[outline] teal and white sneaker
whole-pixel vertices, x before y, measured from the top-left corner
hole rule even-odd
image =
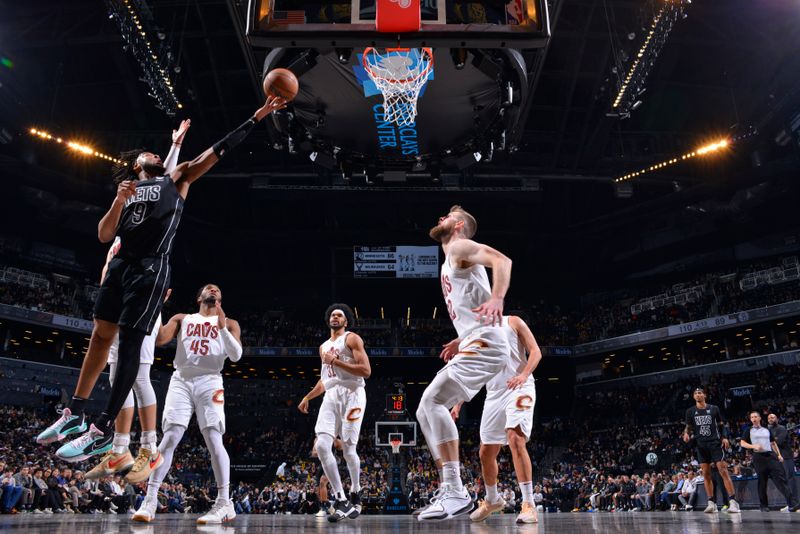
[[[87,429],[87,424],[83,415],[79,416],[72,414],[70,408],[65,408],[57,412],[61,414],[60,418],[37,436],[36,442],[42,444],[47,444],[62,440],[66,437],[72,434],[85,432]]]
[[[112,449],[113,441],[113,432],[108,432],[107,436],[92,424],[88,432],[62,446],[56,453],[57,457],[68,462],[77,462],[85,460],[93,456],[102,455]]]

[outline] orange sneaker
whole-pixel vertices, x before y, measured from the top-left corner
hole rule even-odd
[[[102,458],[99,464],[86,473],[85,478],[90,479],[96,479],[115,474],[131,468],[134,464],[134,460],[129,450],[126,449],[123,453],[115,454],[111,451],[107,452]]]
[[[133,466],[124,479],[129,483],[135,484],[148,479],[152,471],[162,465],[163,461],[163,457],[157,449],[154,451],[144,448],[140,448],[139,452]]]
[[[516,520],[516,523],[538,523],[538,517],[537,512],[535,506],[531,503],[523,502],[521,509],[521,511]]]
[[[498,502],[492,503],[485,499],[480,501],[478,508],[473,511],[470,515],[470,519],[474,522],[479,522],[484,520],[487,518],[493,513],[501,511],[505,507],[506,503],[501,497]]]

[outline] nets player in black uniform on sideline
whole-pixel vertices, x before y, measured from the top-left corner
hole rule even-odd
[[[704,390],[698,386],[694,391],[695,406],[688,408],[685,417],[686,427],[683,434],[683,442],[690,443],[690,430],[696,443],[696,457],[701,466],[708,503],[704,513],[713,513],[718,511],[716,504],[713,499],[715,495],[712,474],[712,462],[716,466],[727,492],[731,496],[736,496],[728,468],[723,449],[729,449],[730,445],[727,436],[727,429],[723,426],[723,430],[720,434],[720,426],[723,422],[719,408],[715,405],[707,404]],[[728,513],[740,513],[740,508],[735,498],[730,498]]]
[[[285,100],[271,97],[251,118],[193,160],[179,164],[172,173],[166,175],[160,157],[148,152],[140,152],[123,170],[128,176],[115,176],[119,181],[116,196],[110,208],[98,224],[98,239],[104,243],[111,242],[118,235],[123,245],[116,257],[110,262],[96,299],[94,310],[94,327],[75,394],[59,419],[44,432],[49,438],[47,442],[59,441],[69,435],[87,430],[84,406],[105,364],[109,348],[115,335],[119,333],[118,364],[106,408],[82,436],[67,443],[57,451],[57,456],[64,460],[74,462],[105,453],[112,447],[113,422],[131,389],[138,370],[141,345],[161,310],[164,295],[170,280],[169,256],[190,185],[211,169],[215,163],[231,149],[241,143],[257,123],[270,113],[285,106]]]

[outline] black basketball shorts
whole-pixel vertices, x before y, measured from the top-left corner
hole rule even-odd
[[[94,311],[95,319],[111,322],[123,327],[130,328],[148,333],[152,331],[154,323],[162,308],[165,294],[169,286],[171,269],[167,255],[133,260],[114,257],[109,263],[106,275],[101,285],[95,302]]]
[[[725,460],[725,455],[723,450],[721,444],[707,444],[709,445],[698,444],[696,450],[698,463],[703,464],[711,464]]]

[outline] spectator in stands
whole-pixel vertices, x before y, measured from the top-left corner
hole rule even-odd
[[[696,488],[697,482],[696,477],[694,472],[690,470],[687,474],[682,488],[678,498],[682,506],[684,511],[692,511],[697,499]]]

